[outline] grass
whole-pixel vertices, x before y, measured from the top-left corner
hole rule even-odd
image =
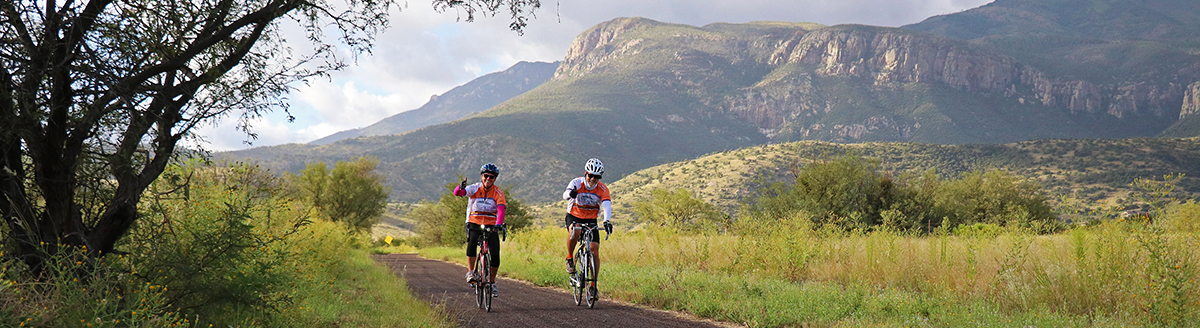
[[[666,229],[618,232],[602,243],[600,284],[602,297],[695,314],[702,317],[758,327],[815,326],[997,326],[1001,327],[1124,326],[1180,326],[1198,319],[1200,304],[1195,280],[1200,259],[1193,250],[1200,244],[1195,228],[1200,219],[1200,205],[1190,203],[1171,210],[1169,218],[1153,224],[1116,220],[1055,235],[1030,235],[1012,231],[999,234],[909,236],[883,232],[852,234],[810,231],[804,226],[789,223],[735,234],[685,235]],[[504,258],[499,274],[543,286],[566,288],[566,276],[562,271],[564,230],[549,227],[512,233],[502,247]],[[460,248],[421,249],[422,256],[464,263]]]
[[[284,309],[285,314],[290,310],[296,313],[291,323],[299,327],[447,327],[454,327],[453,323],[441,310],[431,306],[413,296],[404,280],[396,276],[388,269],[375,263],[364,250],[353,250],[341,267],[330,272],[328,284],[314,284],[297,293],[303,296],[292,309]]]

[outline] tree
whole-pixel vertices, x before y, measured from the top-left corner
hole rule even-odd
[[[424,201],[409,214],[417,220],[417,232],[424,242],[435,245],[443,245],[456,246],[465,243],[467,239],[464,224],[467,205],[467,198],[454,196],[452,192],[457,183],[447,183],[437,203]]]
[[[383,176],[375,171],[379,161],[373,157],[366,156],[358,158],[351,162],[338,161],[332,171],[327,171],[326,164],[322,162],[310,163],[298,176],[288,175],[288,179],[295,181],[304,197],[320,210],[322,217],[333,222],[341,222],[354,231],[360,232],[369,229],[380,220],[386,208],[390,187],[383,187]]]
[[[341,53],[363,54],[369,52],[376,34],[386,27],[394,0],[259,0],[243,1],[221,0],[107,0],[69,1],[17,0],[0,2],[0,128],[0,213],[8,226],[10,253],[36,268],[61,245],[87,248],[89,256],[98,257],[114,251],[114,246],[139,220],[137,208],[145,190],[164,170],[183,138],[190,137],[194,127],[237,114],[240,127],[254,137],[249,121],[277,108],[287,109],[284,98],[292,83],[323,76],[346,65]],[[435,11],[460,10],[470,22],[476,14],[512,13],[512,29],[520,32],[540,2],[536,0],[433,0]],[[292,53],[282,29],[284,22],[295,22],[304,30],[313,50],[302,55]],[[325,41],[332,34],[344,48]]]

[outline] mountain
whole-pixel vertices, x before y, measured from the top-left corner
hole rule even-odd
[[[310,142],[311,145],[323,145],[346,139],[358,137],[397,134],[427,126],[449,122],[489,108],[540,85],[553,76],[559,63],[533,62],[522,61],[503,71],[487,74],[450,90],[442,95],[435,95],[424,105],[419,108],[394,115],[366,127],[338,132],[329,136]]]
[[[849,143],[888,141],[940,144],[993,144],[1052,138],[1103,139],[1157,136],[1191,118],[1192,84],[1199,79],[1200,52],[1188,50],[1186,42],[1167,44],[1155,60],[1124,60],[1128,68],[1092,68],[1083,64],[1063,64],[1078,59],[1028,56],[999,44],[953,38],[908,28],[773,22],[695,26],[664,23],[642,18],[619,18],[599,24],[577,36],[551,80],[492,108],[451,122],[392,135],[348,139],[326,145],[269,147],[222,154],[234,158],[250,158],[290,172],[301,169],[306,161],[336,161],[363,155],[377,156],[393,190],[392,201],[408,202],[436,198],[446,183],[456,181],[459,174],[473,179],[480,164],[493,161],[503,169],[499,182],[514,197],[537,202],[554,201],[569,178],[580,175],[585,159],[596,156],[606,162],[605,181],[614,181],[645,168],[739,148],[802,140],[818,140]],[[1141,27],[1112,26],[1112,30],[1136,30]],[[1179,4],[1181,13],[1192,10],[1189,4]],[[1097,3],[1122,3],[1114,0],[1093,0]],[[1155,74],[1133,74],[1144,69]],[[1108,78],[1096,74],[1111,70]]]
[[[1178,137],[1200,135],[1188,118],[1200,111],[1200,62],[1196,59],[1200,51],[1200,2],[1189,0],[999,0],[992,3],[960,13],[931,17],[919,23],[902,27],[906,29],[929,32],[993,49],[1048,74],[1067,77],[1071,82],[1052,85],[1056,89],[1074,89],[1066,107],[1076,110],[1105,111],[1119,115],[1135,107],[1169,108],[1179,102],[1178,122],[1185,126],[1169,128],[1164,135]],[[1061,103],[1068,99],[1058,98],[1054,103]]]

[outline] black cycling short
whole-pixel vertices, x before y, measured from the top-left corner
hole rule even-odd
[[[477,249],[479,246],[480,238],[484,233],[481,226],[478,224],[468,222],[464,225],[468,235],[468,239],[466,251],[466,255],[469,257],[475,257],[477,254]],[[491,255],[491,267],[499,267],[500,263],[500,242],[498,233],[492,233],[488,235],[489,251]]]
[[[578,223],[579,224],[589,224],[594,225],[598,224],[597,219],[582,219],[574,216],[568,213],[564,220],[565,226],[569,229],[571,229],[572,224]],[[600,242],[600,229],[593,229],[592,232],[592,241],[598,243]]]

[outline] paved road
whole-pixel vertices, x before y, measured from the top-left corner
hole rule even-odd
[[[680,327],[723,327],[717,323],[691,320],[670,312],[646,309],[606,300],[602,296],[593,309],[575,305],[571,294],[559,289],[539,287],[520,281],[503,278],[499,279],[500,297],[494,300],[491,313],[476,308],[474,292],[464,280],[465,267],[447,262],[425,259],[413,254],[374,255],[375,261],[387,265],[397,275],[406,279],[409,287],[420,298],[433,304],[444,304],[461,327]]]

